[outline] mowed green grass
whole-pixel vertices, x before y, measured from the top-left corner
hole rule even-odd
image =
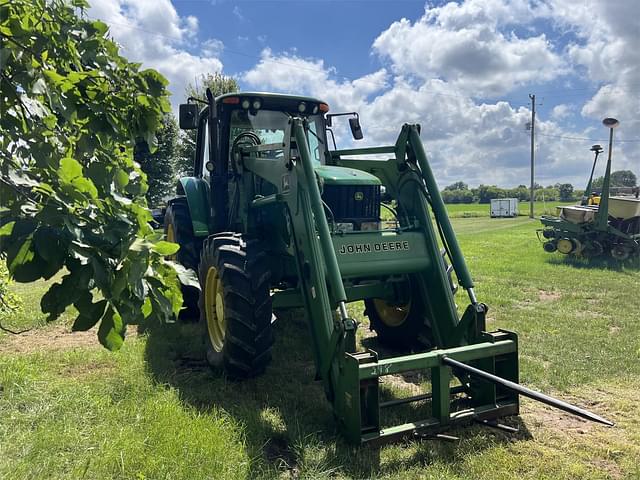
[[[155,328],[129,338],[121,352],[109,353],[90,340],[71,345],[59,326],[45,326],[36,309],[44,284],[20,288],[26,313],[4,320],[10,326],[37,328],[23,337],[0,336],[0,479],[65,478],[197,479],[246,478],[305,478],[570,479],[640,478],[640,409],[636,399],[640,384],[640,265],[587,265],[544,253],[534,234],[539,223],[521,219],[463,218],[453,222],[477,285],[478,297],[490,306],[489,327],[518,331],[522,383],[562,397],[616,421],[616,428],[588,424],[525,399],[521,417],[507,420],[521,429],[515,436],[477,426],[452,431],[461,440],[451,443],[434,440],[387,445],[379,449],[350,447],[337,435],[331,412],[320,385],[315,381],[310,340],[303,317],[278,320],[273,361],[264,376],[242,383],[228,381],[204,366],[199,354],[197,325],[175,325]],[[383,391],[414,393],[414,384],[383,383]],[[350,309],[367,330],[361,304],[352,304]],[[456,298],[461,305],[466,300],[461,291]],[[71,312],[62,321],[70,322]]]

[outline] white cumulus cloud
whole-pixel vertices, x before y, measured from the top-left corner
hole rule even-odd
[[[615,2],[608,2],[591,0],[584,2],[553,0],[553,12],[557,22],[575,30],[578,39],[567,46],[567,53],[576,69],[582,69],[593,84],[603,84],[594,96],[583,107],[581,112],[584,116],[597,119],[607,116],[616,116],[625,128],[620,130],[621,137],[638,137],[640,130],[640,47],[640,3],[636,0],[619,0]]]
[[[373,44],[373,50],[384,59],[390,60],[393,71],[400,74],[414,76],[424,80],[440,78],[476,96],[502,95],[517,87],[533,81],[539,82],[552,80],[564,71],[564,63],[560,55],[554,51],[544,34],[522,37],[506,29],[509,24],[527,22],[532,11],[525,1],[471,0],[460,4],[449,3],[441,7],[426,8],[424,15],[415,22],[405,19],[395,22],[377,37]]]
[[[218,57],[223,48],[222,41],[210,39],[199,45],[196,39],[198,30],[198,19],[192,16],[180,17],[170,0],[101,0],[94,3],[88,13],[90,17],[100,19],[109,25],[110,33],[122,47],[122,54],[131,61],[141,62],[144,68],[154,68],[167,77],[172,95],[171,101],[175,109],[183,99],[186,86],[201,74],[211,72],[220,72],[224,66]],[[202,47],[202,54],[193,53]]]

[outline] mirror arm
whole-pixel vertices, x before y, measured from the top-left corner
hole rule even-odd
[[[203,103],[201,104],[209,105],[209,102],[206,100],[191,96],[187,98],[187,103],[194,102]]]
[[[329,119],[334,117],[352,115],[359,119],[359,116],[357,112],[346,112],[342,113],[328,114],[324,117],[329,120],[328,125],[331,126],[330,123],[331,123]]]
[[[331,134],[332,140],[334,146],[334,150],[337,150],[337,147],[334,133],[331,128],[326,128],[326,132],[327,131]]]

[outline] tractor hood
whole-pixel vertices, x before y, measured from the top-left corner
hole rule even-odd
[[[381,181],[376,176],[360,170],[350,168],[325,165],[315,167],[315,171],[325,184],[330,185],[381,185]]]

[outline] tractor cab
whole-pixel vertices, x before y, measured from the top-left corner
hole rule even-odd
[[[192,98],[193,103],[180,105],[180,128],[185,129],[197,129],[198,133],[194,171],[195,176],[209,177],[211,172],[222,169],[224,161],[231,162],[231,155],[242,145],[266,145],[283,144],[287,126],[293,116],[303,116],[308,122],[307,137],[314,162],[318,165],[325,163],[327,145],[323,113],[329,110],[329,105],[316,99],[306,97],[260,93],[232,93],[220,96],[208,102]],[[202,109],[197,106],[200,101],[208,105]],[[278,152],[270,151],[270,154],[277,156]],[[211,145],[217,145],[219,149],[212,149]]]
[[[220,110],[223,140],[222,144],[226,144],[230,156],[234,154],[238,147],[242,145],[265,145],[284,144],[285,135],[290,119],[294,116],[301,116],[307,120],[307,139],[314,164],[319,165],[324,164],[327,149],[327,145],[323,112],[329,109],[328,105],[315,99],[303,97],[280,96],[265,94],[253,94],[249,93],[240,95],[236,94],[229,94],[219,97],[215,102],[221,104]],[[269,150],[270,155],[282,159],[283,150]]]
[[[282,160],[285,148],[291,138],[291,120],[295,117],[304,119],[306,141],[316,176],[321,186],[323,200],[333,228],[351,231],[379,228],[380,222],[380,202],[381,182],[376,176],[358,169],[335,166],[329,147],[329,137],[335,149],[335,136],[331,128],[333,117],[350,115],[349,124],[354,139],[362,139],[362,133],[357,112],[329,114],[329,104],[311,97],[248,92],[225,94],[209,101],[207,107],[200,110],[196,102],[180,106],[180,125],[182,129],[198,129],[194,176],[204,180],[209,184],[215,230],[220,230],[232,223],[234,215],[239,214],[228,200],[239,194],[242,168],[242,153],[252,149],[261,159]],[[253,194],[260,196],[271,195],[279,186],[265,184],[257,186]]]

